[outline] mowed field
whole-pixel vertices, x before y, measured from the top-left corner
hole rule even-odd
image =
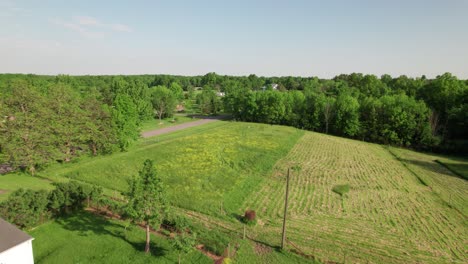
[[[468,258],[468,183],[434,160],[439,160],[456,168],[462,175],[468,166],[468,160],[442,157],[299,130],[289,127],[249,123],[220,121],[142,140],[128,152],[93,158],[84,158],[73,163],[53,166],[39,173],[40,178],[23,178],[29,184],[39,180],[38,188],[51,188],[50,182],[74,179],[103,186],[107,195],[119,196],[128,189],[128,180],[137,174],[145,159],[153,159],[167,188],[170,202],[174,205],[173,212],[188,217],[199,236],[199,242],[212,247],[220,256],[228,245],[239,245],[234,260],[238,263],[299,263],[313,261],[285,252],[278,252],[275,248],[280,245],[282,217],[284,206],[286,168],[292,168],[291,175],[287,230],[288,250],[312,256],[324,262],[355,263],[465,263]],[[155,237],[154,245],[163,249],[164,254],[148,259],[140,249],[144,233],[138,228],[122,235],[125,230],[122,222],[104,220],[88,214],[80,215],[45,224],[35,229],[32,234],[41,245],[35,247],[36,261],[50,263],[59,262],[67,252],[73,252],[74,261],[83,263],[102,262],[119,250],[127,260],[134,258],[135,262],[174,261],[177,256],[165,238]],[[237,219],[247,208],[257,211],[258,225],[246,228],[248,240],[241,240],[243,226]],[[11,191],[22,186],[19,174],[8,174],[11,182],[18,180],[18,184],[10,184],[7,189]],[[335,186],[348,184],[351,190],[342,197],[332,190]],[[206,257],[194,252],[192,262],[206,262]],[[115,242],[116,248],[107,247]],[[77,245],[68,247],[68,243]]]
[[[323,260],[354,263],[466,263],[467,258],[468,232],[467,226],[468,186],[466,181],[457,177],[446,168],[433,161],[436,157],[411,151],[377,145],[310,132],[306,132],[288,155],[277,163],[270,178],[259,191],[254,193],[244,204],[245,208],[256,209],[265,224],[256,231],[259,240],[270,241],[278,236],[281,231],[281,224],[284,205],[285,175],[288,167],[295,167],[291,174],[288,231],[289,248],[299,250],[305,254],[311,254]],[[350,191],[342,197],[332,191],[333,186],[349,183]]]

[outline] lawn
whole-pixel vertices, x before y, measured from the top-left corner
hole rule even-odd
[[[466,181],[455,176],[444,167],[432,161],[435,157],[429,157],[416,152],[394,148],[388,149],[379,145],[346,139],[310,132],[306,132],[288,155],[277,163],[271,176],[244,204],[244,208],[255,209],[264,224],[256,230],[258,240],[279,243],[284,202],[285,176],[288,167],[294,168],[291,174],[288,232],[289,248],[294,250],[296,245],[303,253],[314,255],[323,260],[356,263],[447,263],[454,262],[463,263],[468,257],[466,250],[468,231],[466,221],[466,211],[468,207],[468,186]],[[335,192],[337,186],[349,185],[349,191],[343,195]],[[420,178],[428,184],[427,186],[421,182]]]
[[[21,173],[12,174],[0,175],[0,201],[1,201],[7,198],[10,193],[20,188],[38,190],[43,189],[48,190],[53,189],[53,186],[49,180],[47,180]]]
[[[137,227],[130,227],[125,230],[125,226],[122,222],[115,220],[108,220],[102,217],[85,212],[81,212],[74,215],[46,223],[29,232],[34,237],[33,248],[35,263],[149,263],[177,263],[178,254],[171,246],[169,238],[152,235],[151,242],[152,254],[147,256],[144,252],[145,238],[145,234],[144,230]],[[212,263],[213,261],[195,249],[187,255],[183,255],[182,260],[183,263]]]

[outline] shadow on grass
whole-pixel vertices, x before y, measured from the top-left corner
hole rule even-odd
[[[237,220],[242,223],[243,223],[243,216],[239,214],[235,213],[231,213],[231,217],[235,218]]]
[[[416,166],[428,171],[452,177],[461,178],[463,179],[464,177],[458,173],[453,172],[451,169],[447,168],[446,164],[441,164],[441,162],[431,161],[425,161],[409,159],[400,159],[402,162]],[[462,170],[464,168],[466,169],[464,165],[460,165],[458,169]],[[458,165],[453,166],[452,163],[450,166],[454,167]]]
[[[131,241],[126,237],[123,225],[110,221],[104,218],[85,211],[80,211],[70,215],[61,217],[56,220],[57,223],[61,225],[65,229],[71,231],[78,232],[78,235],[82,236],[99,235],[109,235],[122,240],[126,242],[130,245],[137,251],[144,253],[145,245],[144,241],[139,242]],[[152,242],[150,244],[151,256],[158,257],[162,257],[166,255],[167,250],[159,246]],[[144,233],[142,229],[142,238]],[[136,226],[131,228],[137,228]]]

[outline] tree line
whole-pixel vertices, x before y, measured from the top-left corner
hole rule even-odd
[[[423,77],[414,79],[403,76],[394,79],[385,74],[380,79],[372,75],[351,74],[338,76],[331,80],[307,79],[299,90],[288,90],[284,92],[273,90],[271,85],[265,84],[260,91],[239,88],[227,90],[224,102],[226,108],[237,120],[275,124],[289,125],[309,130],[316,131],[378,143],[418,148],[427,150],[466,153],[468,146],[468,88],[467,81],[459,80],[448,72],[430,81]]]
[[[339,75],[332,79],[320,79],[316,77],[259,77],[255,75],[243,76],[224,76],[212,73],[201,76],[145,75],[123,76],[47,76],[12,74],[0,74],[0,163],[23,169],[33,174],[36,170],[55,162],[67,162],[82,155],[97,155],[128,150],[139,136],[139,128],[144,121],[172,116],[176,104],[195,104],[201,114],[231,113],[236,120],[285,125],[373,142],[398,145],[437,151],[466,154],[468,147],[468,80],[459,80],[448,72],[431,80],[423,76],[418,78],[365,75],[356,73]]]
[[[51,77],[47,76],[3,75],[0,80],[0,164],[7,164],[14,168],[20,168],[31,174],[52,163],[61,162],[68,162],[83,155],[93,155],[107,154],[117,151],[127,151],[140,135],[139,128],[142,123],[157,116],[161,118],[171,116],[179,95],[170,88],[175,89],[181,94],[183,89],[175,84],[168,88],[164,86],[149,87],[146,83],[138,79],[115,77],[107,79],[106,85],[100,86],[101,82],[76,82],[75,77],[65,76]]]

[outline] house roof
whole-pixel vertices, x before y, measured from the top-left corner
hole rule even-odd
[[[0,218],[0,253],[1,253],[22,243],[33,239],[33,238],[13,225],[4,220],[5,219]]]

